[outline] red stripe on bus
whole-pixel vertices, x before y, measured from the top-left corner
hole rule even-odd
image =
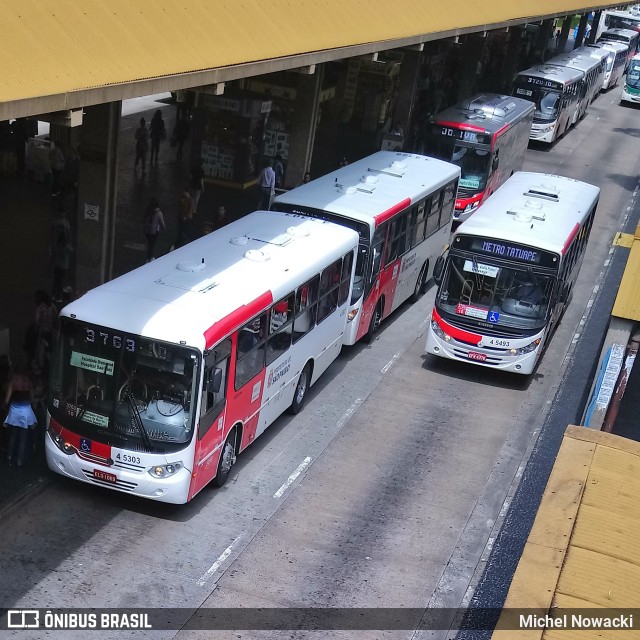
[[[270,306],[273,301],[272,293],[268,291],[249,303],[240,307],[217,322],[204,332],[206,348],[210,348],[220,339],[224,337],[253,317]]]
[[[573,240],[574,238],[577,234],[579,230],[580,226],[577,222],[572,231],[562,247],[561,254],[565,255],[564,254],[566,250]]]
[[[375,225],[376,227],[388,220],[411,205],[411,198],[406,198],[406,199],[374,217]]]
[[[504,126],[497,131],[494,135],[494,139],[501,135],[510,128],[508,124],[505,124]]]
[[[441,125],[464,130],[484,133],[485,129],[476,125],[471,125],[462,123],[446,121],[437,121],[436,125]]]
[[[443,331],[455,339],[468,344],[477,345],[482,339],[481,335],[465,331],[457,328],[444,321],[439,315],[434,307],[432,314],[432,319],[434,319]]]
[[[464,209],[468,205],[476,202],[480,202],[484,199],[485,191],[483,191],[470,198],[457,198],[455,202],[455,209]]]

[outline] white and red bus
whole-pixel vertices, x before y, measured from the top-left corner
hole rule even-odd
[[[454,222],[461,222],[468,218],[481,204],[490,195],[514,173],[522,168],[528,144],[535,107],[530,101],[510,96],[491,94],[480,94],[451,107],[437,115],[429,136],[427,146],[428,154],[460,166],[461,174],[455,206]]]
[[[431,275],[435,261],[448,242],[456,192],[460,171],[459,167],[433,158],[401,152],[381,151],[276,197],[271,209],[319,218],[344,225],[357,231],[360,238],[353,292],[348,314],[348,323],[343,342],[349,346],[364,337],[371,340],[381,321],[408,299],[417,300]]]
[[[249,445],[288,407],[295,414],[302,408],[307,391],[341,351],[352,287],[358,234],[350,228],[290,214],[259,211],[91,291],[62,310],[53,358],[46,442],[46,459],[51,470],[81,481],[168,503],[186,503],[211,481],[220,487],[226,480],[238,454]]]
[[[426,351],[437,356],[523,374],[531,374],[541,354],[570,299],[587,244],[600,192],[598,187],[564,177],[519,171],[487,200],[478,213],[461,225],[454,236],[446,258],[440,259],[433,275],[439,285],[428,331]]]

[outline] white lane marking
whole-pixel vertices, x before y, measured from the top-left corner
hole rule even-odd
[[[339,429],[343,427],[353,414],[357,408],[362,402],[362,398],[357,398],[337,422],[336,424]]]
[[[242,537],[242,533],[231,543],[219,557],[211,566],[197,581],[197,586],[203,586],[208,581],[211,576],[216,573],[222,564],[231,554],[234,547]]]
[[[598,284],[596,284],[593,289],[593,291],[594,295],[598,293],[600,285]]]
[[[589,309],[591,308],[594,302],[594,299],[590,299],[587,304],[587,307],[585,308]],[[583,318],[584,320],[584,315]]]
[[[606,267],[608,267],[610,263],[610,259],[606,259],[608,260],[605,260],[604,265]]]
[[[580,333],[576,332],[572,340],[572,344],[576,344],[580,337]]]
[[[308,466],[311,461],[311,457],[306,457],[302,462],[296,469],[288,478],[285,482],[276,492],[272,498],[280,498],[284,494],[287,489],[296,479],[304,469]]]
[[[390,361],[380,370],[383,374],[387,372],[393,365],[396,360],[400,357],[401,353],[399,352],[395,354],[394,355]]]

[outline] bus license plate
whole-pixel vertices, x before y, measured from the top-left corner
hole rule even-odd
[[[486,354],[482,353],[474,352],[469,352],[468,354],[468,358],[472,360],[483,362],[486,361]]]
[[[104,481],[115,484],[117,481],[117,476],[113,474],[104,472],[100,470],[93,470],[93,477],[98,480]]]

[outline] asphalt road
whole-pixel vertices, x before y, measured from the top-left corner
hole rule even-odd
[[[593,319],[594,301],[607,270],[611,240],[633,207],[639,172],[640,112],[617,105],[618,89],[597,99],[585,120],[550,150],[529,149],[525,169],[566,175],[600,185],[602,196],[589,246],[572,302],[535,374],[527,379],[423,356],[424,334],[434,295],[433,286],[416,305],[402,307],[384,326],[374,344],[346,349],[314,388],[301,415],[281,418],[241,456],[232,480],[221,490],[207,489],[189,505],[175,507],[150,503],[59,478],[0,522],[0,607],[185,607],[177,616],[186,624],[196,607],[397,607],[456,606],[471,594],[538,438],[570,363],[592,356],[599,348],[597,336],[585,342],[579,339]],[[152,638],[412,638],[447,637],[446,633],[405,631],[297,632],[243,631],[200,632],[169,630],[146,632]],[[91,638],[143,637],[132,632],[92,632]],[[16,637],[45,638],[45,632],[16,632]],[[73,633],[57,632],[56,639]]]

